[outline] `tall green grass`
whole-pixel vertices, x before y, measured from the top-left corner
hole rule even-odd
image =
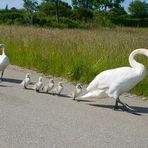
[[[139,48],[148,48],[148,28],[143,29],[133,28],[117,28],[111,29],[105,28],[93,30],[65,29],[61,30],[57,29],[50,29],[29,27],[11,26],[0,26],[0,43],[6,44],[7,48],[7,54],[9,55],[11,63],[24,67],[36,70],[43,73],[48,74],[55,76],[59,76],[67,78],[71,80],[83,82],[88,83],[99,73],[104,70],[129,65],[128,61],[128,57],[132,50]],[[148,75],[146,78],[131,91],[133,92],[142,95],[148,96]],[[148,69],[148,58],[142,56],[138,56],[138,61],[143,63]]]

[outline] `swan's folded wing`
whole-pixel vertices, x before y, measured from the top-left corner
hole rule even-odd
[[[116,85],[120,84],[124,82],[125,83],[129,81],[135,80],[137,79],[133,79],[137,76],[133,68],[127,67],[120,67],[122,68],[118,68],[114,69],[101,72],[100,74],[96,76],[92,82],[91,82],[87,88],[87,91],[90,91],[98,89],[102,90],[105,89],[109,88],[110,86],[116,84]]]

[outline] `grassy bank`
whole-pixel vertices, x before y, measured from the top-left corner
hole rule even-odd
[[[112,68],[124,66],[128,66],[128,57],[132,50],[142,47],[144,48],[148,48],[148,29],[121,28],[111,29],[87,30],[65,29],[61,30],[57,29],[46,29],[29,27],[7,26],[0,26],[0,43],[5,43],[8,49],[7,53],[9,56],[12,64],[15,64],[24,67],[37,70],[37,71],[56,76],[60,76],[68,78],[72,80],[79,81],[87,83],[91,81],[97,74],[104,70]],[[138,85],[131,92],[142,95],[148,95],[148,76]],[[138,61],[142,62],[148,69],[148,58],[142,56],[138,57]]]

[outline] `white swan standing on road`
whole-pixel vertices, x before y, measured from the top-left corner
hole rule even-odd
[[[129,63],[131,67],[122,67],[114,69],[108,70],[102,72],[94,78],[94,79],[89,85],[87,88],[88,93],[79,98],[96,97],[110,97],[116,99],[116,101],[114,109],[117,109],[118,107],[118,103],[122,104],[126,109],[130,109],[128,105],[120,101],[119,97],[122,93],[126,92],[132,88],[139,82],[144,79],[144,78],[146,75],[146,69],[144,65],[140,63],[139,63],[134,59],[136,55],[140,54],[144,55],[148,57],[148,50],[146,49],[136,49],[130,54],[129,59]]]
[[[42,79],[44,78],[40,77],[39,76],[38,82],[34,85],[33,90],[34,88],[37,92],[41,92],[43,88],[43,84]]]
[[[78,83],[76,86],[75,90],[72,94],[72,96],[73,100],[74,100],[79,96],[82,91],[82,87],[81,84]]]
[[[57,88],[53,89],[51,93],[54,95],[60,95],[64,88],[63,83],[61,82],[59,82]]]
[[[0,71],[2,71],[1,76],[1,80],[3,80],[3,77],[4,71],[9,64],[9,59],[5,53],[5,45],[4,44],[0,44],[0,48],[2,49],[2,55],[0,55]]]
[[[49,79],[49,81],[47,85],[45,86],[44,87],[44,92],[48,93],[48,92],[52,90],[54,86],[54,80],[53,79]]]
[[[27,87],[31,82],[31,80],[30,75],[32,74],[28,73],[27,73],[24,80],[22,81],[20,85],[24,88],[27,89]]]
[[[59,81],[58,86],[56,90],[56,94],[59,95],[60,95],[63,90],[64,89],[63,84],[64,83],[60,82]]]

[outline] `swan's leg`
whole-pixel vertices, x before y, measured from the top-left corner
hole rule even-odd
[[[128,106],[130,105],[123,103],[119,98],[117,99],[118,103],[122,104],[124,108],[123,110],[127,111],[131,110],[132,111],[136,111],[130,107]]]
[[[122,102],[118,97],[116,101],[118,101],[118,103],[123,104],[121,105],[126,106],[126,104]]]
[[[124,110],[127,110],[127,104],[123,103],[119,98],[117,98],[115,103],[114,110],[118,109],[118,103],[122,104],[124,108]]]
[[[76,100],[76,98],[77,97],[73,96],[73,100]]]
[[[36,92],[40,92],[39,89],[36,89]]]
[[[3,82],[3,77],[4,71],[2,71],[1,75],[1,79]]]
[[[116,99],[115,106],[114,105],[114,110],[118,109],[118,99]]]

